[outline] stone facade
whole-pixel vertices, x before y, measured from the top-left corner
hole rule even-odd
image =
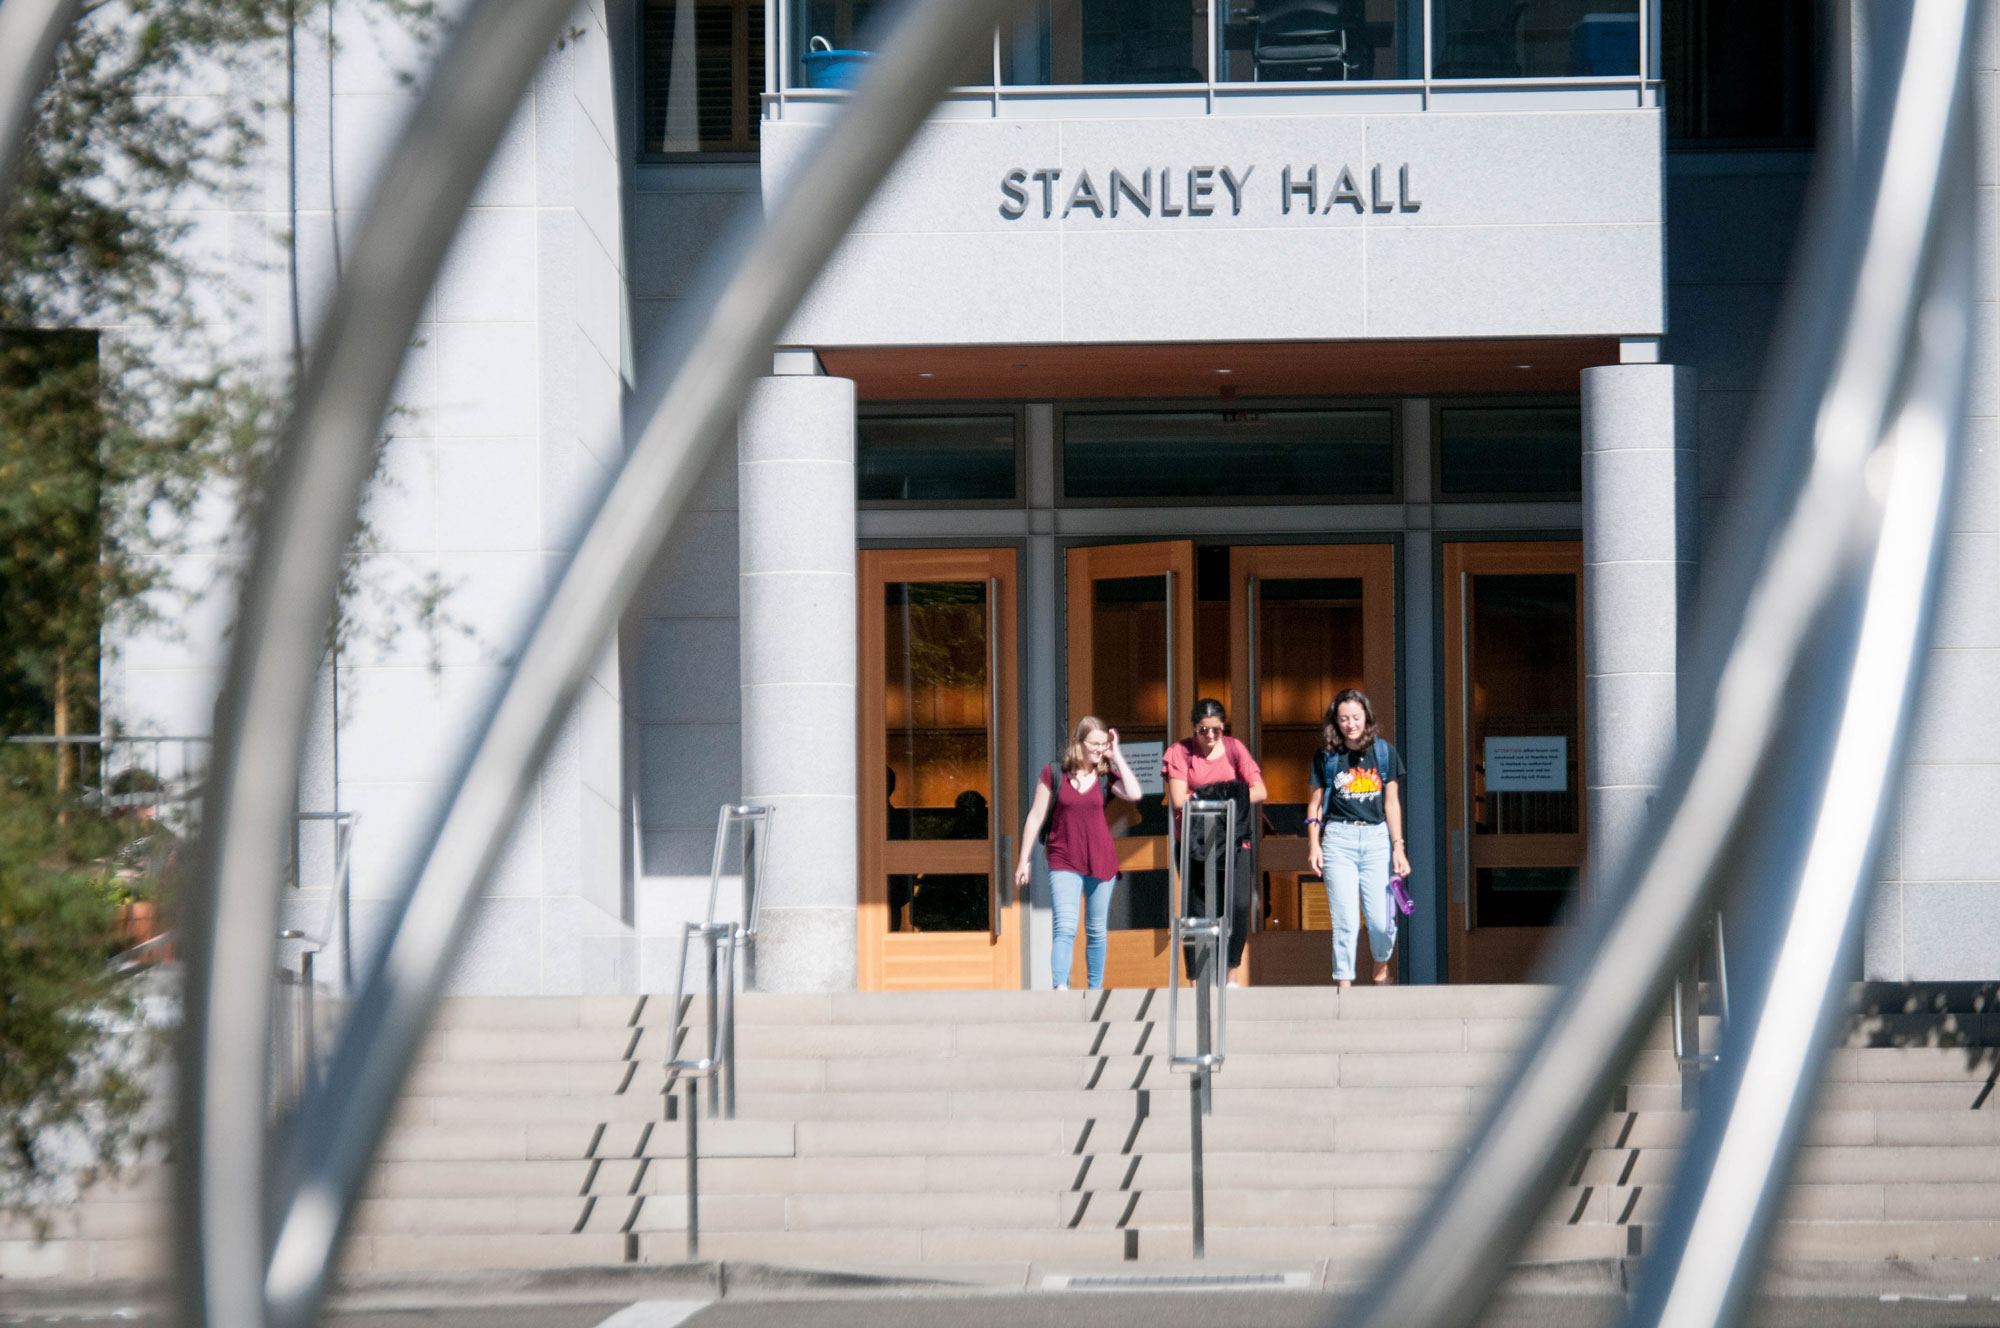
[[[949,102],[892,174],[786,333],[796,347],[1595,337],[1625,340],[1628,362],[1587,371],[1585,502],[1549,509],[1557,536],[1585,541],[1595,864],[1631,831],[1665,752],[1706,518],[1723,500],[1786,278],[1810,154],[1668,153],[1658,109],[1496,94],[1422,110],[1377,99],[1223,115],[1129,101],[1008,119]],[[764,122],[762,163],[641,164],[636,144],[636,15],[620,0],[589,0],[535,82],[475,203],[413,344],[375,498],[361,622],[330,677],[303,784],[307,803],[358,812],[355,923],[364,947],[525,622],[622,453],[637,367],[669,354],[708,246],[741,210],[777,197],[826,124],[823,102]],[[781,805],[766,986],[840,988],[854,980],[853,558],[856,541],[925,534],[854,508],[852,385],[811,374],[760,383],[735,448],[718,455],[559,739],[488,894],[453,987],[464,994],[660,991],[672,986],[681,927],[703,904],[716,805],[749,797]],[[2000,787],[2000,439],[1994,382],[2000,173],[1990,21],[1980,74],[1980,325],[1968,451],[1929,683],[1869,926],[1865,975],[1890,980],[1992,979],[2000,965],[2000,847],[1979,828]],[[342,6],[339,35],[302,33],[298,74],[297,261],[308,329],[364,214],[373,173],[414,100],[406,80],[426,55]],[[1026,406],[1027,500],[1018,514],[963,513],[957,529],[1024,549],[1025,723],[1037,751],[1061,730],[1061,540],[1136,532],[1127,515],[1066,511],[1053,494],[1054,402]],[[1406,451],[1402,507],[1292,512],[1290,533],[1378,531],[1398,543],[1404,707],[1414,780],[1436,779],[1435,685],[1430,460]],[[213,590],[181,618],[182,632],[119,639],[107,706],[133,731],[206,732],[228,598]],[[207,226],[253,293],[239,327],[276,362],[289,354],[288,164],[280,148]],[[192,542],[179,580],[218,587],[240,553],[219,539]],[[1419,873],[1438,868],[1434,808],[1414,812]],[[291,915],[315,928],[326,896],[311,876]],[[1433,920],[1418,919],[1412,944],[1442,953]],[[1402,407],[1409,439],[1429,406],[1413,396]],[[411,610],[426,593],[443,593],[435,623]],[[822,754],[810,771],[786,767],[794,746]]]

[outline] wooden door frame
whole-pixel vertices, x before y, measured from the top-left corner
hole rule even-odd
[[[1252,710],[1249,576],[1265,579],[1333,577],[1356,577],[1363,582],[1363,678],[1383,738],[1396,741],[1396,544],[1386,541],[1376,543],[1233,545],[1230,552],[1230,712],[1238,718],[1235,728],[1262,761],[1260,719]],[[1323,932],[1255,932],[1249,954],[1249,981],[1256,984],[1259,957],[1286,973],[1319,971],[1326,982],[1331,979],[1324,949],[1330,943]],[[1265,841],[1260,835],[1257,871],[1307,871],[1307,840]]]
[[[994,837],[981,841],[888,841],[882,830],[887,822],[887,791],[879,772],[887,767],[886,695],[879,685],[886,618],[882,587],[891,582],[999,580],[999,595],[988,608],[997,627],[997,647],[989,643],[990,656],[998,661],[997,707],[988,741],[998,745],[1000,780],[989,803],[989,837],[1019,835],[1019,551],[1011,545],[973,548],[878,548],[858,551],[857,734],[860,881],[857,904],[857,981],[861,990],[932,989],[892,980],[886,876],[899,868],[910,868],[917,854],[950,860],[952,869],[991,874],[995,869]],[[1030,906],[1022,894],[1002,909],[1003,931],[997,938],[987,932],[993,965],[987,988],[1010,989],[1022,986],[1020,929],[1026,926]],[[982,933],[941,933],[928,939],[947,949],[968,948],[962,939]],[[994,880],[991,889],[1011,891],[1011,882]]]
[[[1103,545],[1074,545],[1065,550],[1067,666],[1067,711],[1065,735],[1081,716],[1095,713],[1091,619],[1094,602],[1092,587],[1097,580],[1162,575],[1172,571],[1170,673],[1166,710],[1167,743],[1175,741],[1196,697],[1195,545],[1192,539]],[[1113,930],[1108,937],[1106,976],[1159,965],[1157,986],[1166,984],[1170,970],[1166,929]],[[1120,872],[1170,869],[1166,837],[1118,839]],[[1082,964],[1084,946],[1077,944],[1075,963]]]
[[[1479,981],[1473,972],[1497,964],[1523,973],[1532,966],[1532,955],[1548,942],[1551,928],[1493,928],[1482,931],[1467,921],[1475,900],[1470,823],[1469,701],[1465,673],[1469,660],[1465,638],[1468,577],[1478,574],[1574,574],[1577,630],[1575,686],[1579,709],[1576,761],[1581,832],[1574,837],[1577,862],[1586,860],[1590,810],[1583,772],[1587,769],[1588,719],[1584,680],[1583,549],[1579,541],[1444,541],[1441,552],[1443,728],[1444,734],[1446,871],[1452,875],[1447,893],[1448,982]]]

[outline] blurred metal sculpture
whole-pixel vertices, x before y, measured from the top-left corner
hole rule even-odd
[[[36,101],[54,65],[61,40],[82,8],[82,0],[5,0],[0,5],[0,215],[4,215],[13,190]]]
[[[1486,1114],[1469,1155],[1446,1180],[1346,1324],[1359,1328],[1470,1324],[1477,1316],[1602,1111],[1710,911],[1731,894],[1751,917],[1737,932],[1732,1022],[1632,1317],[1641,1325],[1733,1323],[1752,1288],[1839,1009],[1841,959],[1856,942],[1874,859],[1885,781],[1898,767],[1926,649],[1970,360],[1973,173],[1971,100],[1974,6],[1967,0],[1857,6],[1872,22],[1869,79],[1857,123],[1832,115],[1802,264],[1764,408],[1746,439],[1749,467],[1704,587],[1706,636],[1686,687],[1679,749],[1645,833],[1621,872],[1599,886],[1605,902],[1569,946],[1556,974],[1566,987]]]
[[[1820,184],[1812,240],[1766,410],[1749,437],[1756,470],[1738,501],[1706,595],[1713,638],[1693,678],[1677,764],[1645,836],[1568,953],[1568,986],[1483,1121],[1478,1141],[1350,1317],[1354,1325],[1462,1325],[1476,1318],[1630,1059],[1706,913],[1730,892],[1751,912],[1727,1054],[1685,1159],[1662,1242],[1633,1313],[1645,1325],[1732,1323],[1746,1303],[1837,1012],[1837,975],[1858,929],[1880,816],[1867,817],[1900,753],[1925,650],[1970,355],[1972,5],[1966,0],[1874,6],[1867,104],[1833,181]],[[315,1316],[363,1177],[504,832],[578,687],[794,307],[964,59],[985,45],[1013,0],[919,0],[848,107],[766,222],[748,224],[681,344],[642,381],[643,429],[481,729],[342,1036],[327,1080],[294,1117],[266,1130],[264,1097],[274,919],[310,698],[342,546],[353,523],[377,430],[421,304],[496,143],[574,0],[485,0],[464,21],[398,147],[320,332],[274,474],[229,666],[204,827],[204,859],[183,929],[188,965],[176,1180],[182,1322],[301,1328]],[[0,187],[12,177],[24,126],[76,0],[8,0],[0,6]]]

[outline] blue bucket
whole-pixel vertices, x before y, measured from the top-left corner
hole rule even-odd
[[[842,89],[852,87],[865,73],[874,53],[868,51],[833,49],[821,37],[815,37],[803,60],[808,88],[818,89]]]

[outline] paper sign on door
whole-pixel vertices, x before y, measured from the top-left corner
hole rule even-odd
[[[1142,791],[1150,796],[1164,794],[1163,761],[1165,743],[1161,741],[1145,742],[1121,742],[1121,749],[1137,778]]]
[[[1484,744],[1485,791],[1490,792],[1535,792],[1567,790],[1567,738],[1563,736],[1514,736],[1510,737],[1486,737]]]

